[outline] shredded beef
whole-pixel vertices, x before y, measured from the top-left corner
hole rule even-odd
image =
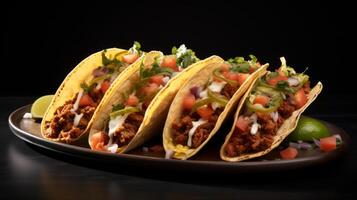
[[[195,148],[199,147],[208,137],[212,129],[214,128],[215,124],[216,123],[208,122],[203,124],[199,126],[198,126],[193,136],[192,137],[192,147]]]
[[[188,136],[188,133],[189,131],[193,126],[191,117],[189,115],[185,115],[179,122],[173,122],[172,126],[173,134],[173,140],[175,144],[187,145]]]
[[[83,132],[86,128],[96,108],[92,106],[79,107],[76,112],[78,114],[83,114],[83,115],[79,122],[77,126],[74,126],[74,122],[75,114],[71,110],[73,107],[73,105],[77,98],[78,93],[72,100],[67,101],[64,105],[59,107],[55,112],[55,114],[52,120],[46,122],[46,128],[45,133],[46,137],[53,138],[58,138],[64,141],[68,141],[70,139],[74,139],[79,137]]]
[[[191,114],[186,113],[178,122],[174,122],[172,125],[172,132],[173,142],[176,144],[187,145],[188,138],[188,134],[190,130],[193,126],[192,121],[196,121],[201,117],[197,116],[197,112],[190,115]],[[222,112],[224,108],[217,108],[212,115],[208,122],[201,125],[195,130],[195,132],[192,137],[192,148],[196,148],[204,142],[208,137],[210,133],[214,127],[219,116]]]
[[[231,86],[233,85],[227,84],[223,87],[223,88],[221,92],[221,94],[228,98],[229,99],[232,97],[238,88],[236,87]]]
[[[139,128],[142,122],[144,117],[143,113],[136,112],[138,113],[131,113],[127,118],[124,123],[122,127],[118,128],[115,132],[114,135],[116,138],[117,144],[120,146],[127,145],[132,139],[135,135]]]
[[[279,115],[281,115],[284,119],[285,117],[285,119],[290,117],[293,111],[294,112],[296,108],[296,107],[291,100],[286,100],[288,101],[283,101],[283,102],[278,109],[278,111]]]

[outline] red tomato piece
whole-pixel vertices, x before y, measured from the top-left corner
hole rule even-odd
[[[134,95],[130,95],[127,100],[126,103],[126,105],[133,106],[134,107],[138,105],[139,101],[139,99]]]
[[[257,95],[255,99],[254,100],[254,104],[260,104],[264,106],[266,106],[270,100],[270,98],[266,96],[262,95]]]
[[[164,81],[163,80],[164,76],[162,75],[155,75],[151,77],[150,80],[151,83],[154,83],[158,85],[164,85]]]
[[[308,100],[303,88],[300,89],[300,90],[295,93],[294,98],[296,104],[298,108],[300,108],[306,104],[307,100]]]
[[[88,94],[84,94],[81,98],[79,102],[79,106],[93,106],[94,104],[93,100],[92,99]]]
[[[267,79],[267,83],[274,86],[280,81],[284,81],[288,80],[288,78],[283,72],[279,71],[278,70],[279,75],[268,80]]]
[[[237,129],[238,129],[242,132],[243,132],[247,131],[249,123],[249,121],[245,119],[243,118],[245,117],[240,116],[237,121],[235,125]]]
[[[238,73],[238,75],[237,80],[239,85],[242,85],[249,76],[249,74],[242,73]]]
[[[102,81],[101,88],[100,89],[102,93],[104,93],[108,90],[110,86],[110,82],[108,81],[104,81],[103,83]]]
[[[211,108],[207,106],[204,106],[199,108],[198,107],[197,112],[200,116],[202,118],[206,120],[209,120],[211,117],[213,113],[213,112],[212,108]]]
[[[170,68],[175,71],[179,71],[176,63],[176,57],[174,56],[165,56],[162,61],[161,66],[162,67]]]
[[[192,108],[195,104],[196,100],[194,95],[190,94],[188,94],[183,100],[183,108],[184,110],[188,110],[188,111],[192,109]]]
[[[287,160],[291,159],[295,159],[298,154],[298,153],[297,149],[292,147],[289,147],[285,149],[281,151],[280,150],[280,154],[282,158],[282,159]]]
[[[139,55],[134,53],[135,54],[128,54],[123,56],[123,62],[130,64],[134,63],[139,57]]]
[[[327,152],[332,151],[336,149],[336,138],[333,136],[329,136],[331,137],[321,138],[320,141],[320,149],[325,152]]]
[[[93,134],[91,138],[91,147],[95,150],[104,150],[104,144],[105,140],[104,135],[102,132],[98,132],[98,133]]]

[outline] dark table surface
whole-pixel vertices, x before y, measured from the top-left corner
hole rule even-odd
[[[351,136],[352,142],[349,151],[344,157],[326,165],[291,171],[282,171],[278,173],[241,175],[213,174],[195,174],[187,172],[183,173],[166,171],[146,171],[144,164],[142,170],[135,169],[119,166],[102,166],[96,163],[65,156],[47,151],[26,143],[13,135],[8,126],[8,115],[18,107],[32,103],[35,97],[0,97],[0,132],[0,192],[0,199],[18,199],[22,197],[33,199],[125,199],[133,198],[142,199],[220,199],[224,198],[235,199],[239,198],[250,199],[262,198],[267,199],[333,199],[337,198],[350,199],[357,193],[350,183],[356,182],[357,156],[357,148],[353,145],[356,138],[355,134],[357,130],[357,115],[355,103],[356,94],[347,95],[337,94],[328,96],[323,93],[315,103],[306,111],[307,115],[333,123],[342,128]]]

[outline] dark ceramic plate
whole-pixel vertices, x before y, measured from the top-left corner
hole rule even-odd
[[[14,134],[24,141],[45,149],[76,158],[93,160],[104,163],[114,163],[119,166],[140,167],[150,168],[159,170],[182,171],[217,172],[235,173],[260,172],[267,172],[290,169],[294,169],[324,164],[336,159],[341,156],[347,151],[350,140],[349,136],[340,128],[330,123],[324,122],[330,130],[332,134],[339,134],[342,138],[343,143],[334,151],[327,153],[322,152],[317,148],[310,150],[299,150],[298,158],[291,160],[280,160],[279,152],[283,147],[281,146],[275,149],[267,155],[254,159],[246,161],[233,163],[223,161],[219,159],[219,148],[223,141],[225,130],[221,130],[221,136],[218,132],[215,138],[193,158],[187,161],[168,159],[164,159],[164,153],[155,153],[152,151],[144,151],[145,147],[149,147],[155,145],[160,144],[161,138],[156,138],[144,145],[126,154],[112,154],[103,152],[93,151],[89,149],[87,143],[72,145],[54,142],[46,140],[40,135],[40,122],[30,119],[23,119],[23,114],[30,111],[31,105],[27,105],[16,110],[9,117],[9,125]]]

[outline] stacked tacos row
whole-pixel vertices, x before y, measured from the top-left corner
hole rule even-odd
[[[166,158],[187,159],[198,153],[218,131],[225,120],[235,111],[234,123],[220,151],[221,159],[228,161],[238,161],[264,155],[274,148],[294,129],[301,114],[316,97],[322,89],[321,83],[310,90],[308,75],[296,73],[293,68],[286,66],[285,58],[282,58],[282,66],[275,72],[267,71],[269,64],[261,64],[253,54],[247,59],[240,57],[224,60],[218,56],[212,56],[203,60],[198,59],[194,52],[182,45],[178,48],[173,48],[170,56],[158,51],[145,53],[140,50],[140,44],[136,42],[128,51],[119,49],[109,49],[92,55],[80,63],[65,79],[56,94],[42,121],[41,132],[44,137],[51,140],[70,143],[82,138],[87,138],[91,149],[115,153],[125,153],[139,146],[156,135],[162,134],[163,143],[166,153]]]

